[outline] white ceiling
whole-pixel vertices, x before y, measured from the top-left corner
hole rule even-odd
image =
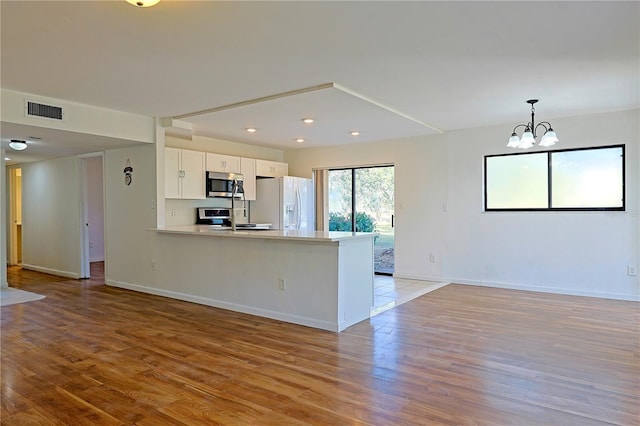
[[[4,88],[149,116],[175,117],[192,123],[195,134],[282,148],[297,148],[424,135],[450,130],[506,123],[505,138],[513,125],[528,120],[529,107],[524,100],[538,97],[536,112],[541,119],[638,108],[640,104],[640,2],[578,1],[559,2],[311,1],[288,2],[208,1],[162,1],[153,8],[136,8],[123,1],[1,1],[1,83]],[[2,139],[14,137],[11,126],[2,126]],[[301,119],[310,115],[318,121],[311,126],[302,125]],[[356,139],[348,134],[355,128],[362,133]],[[257,133],[247,134],[246,127],[258,127]],[[295,143],[297,137],[306,138],[304,143]],[[205,114],[190,115],[200,111],[214,111]]]

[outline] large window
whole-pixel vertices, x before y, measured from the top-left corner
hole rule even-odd
[[[616,210],[621,211],[625,210],[624,187],[624,145],[551,151],[521,154],[510,154],[485,156],[484,178],[485,190],[485,211],[505,211],[522,210],[527,211],[550,210]]]

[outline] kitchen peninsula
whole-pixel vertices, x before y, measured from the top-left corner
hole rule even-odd
[[[340,331],[369,317],[373,301],[373,246],[375,233],[264,230],[266,231],[219,231],[207,226],[185,225],[153,229],[157,234],[157,250],[155,254],[156,288],[134,289],[184,300],[332,331]]]

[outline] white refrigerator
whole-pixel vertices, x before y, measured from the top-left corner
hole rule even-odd
[[[270,223],[272,229],[293,230],[315,230],[314,187],[311,179],[288,176],[283,177],[258,179],[256,183],[256,200],[252,202],[250,213],[252,222],[259,223]]]

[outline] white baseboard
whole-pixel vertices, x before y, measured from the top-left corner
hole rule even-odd
[[[581,296],[602,298],[619,300],[640,301],[640,295],[632,295],[613,293],[588,291],[576,289],[542,286],[538,286],[515,283],[484,281],[447,277],[422,275],[399,273],[394,273],[394,277],[401,278],[428,281],[444,282],[461,284],[479,286],[530,291],[558,294]]]
[[[508,289],[530,291],[557,294],[580,296],[602,298],[609,299],[633,301],[640,301],[640,296],[613,293],[588,291],[575,289],[541,286],[537,286],[515,283],[495,282],[460,279],[451,279],[451,282],[460,284]]]
[[[107,279],[106,284],[111,286],[144,293],[156,295],[170,298],[199,304],[233,311],[282,321],[305,326],[336,332],[340,331],[338,324],[290,314],[227,302],[219,300],[172,291]]]
[[[62,271],[54,269],[37,266],[23,263],[22,266],[23,269],[31,270],[43,273],[54,275],[71,278],[76,279],[80,279],[80,274],[72,272],[66,271]]]
[[[446,283],[452,283],[448,280],[441,276],[436,276],[416,274],[410,274],[399,272],[394,272],[393,276],[394,278],[409,279],[422,281],[426,281]]]

